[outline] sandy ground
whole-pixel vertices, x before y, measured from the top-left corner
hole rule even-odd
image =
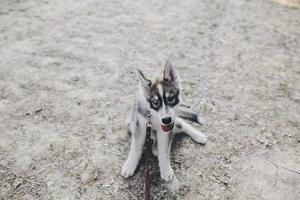
[[[143,199],[142,163],[134,177],[126,180],[120,176],[120,170],[129,150],[129,140],[124,127],[125,115],[137,89],[135,71],[138,67],[150,75],[162,67],[167,58],[177,67],[183,81],[184,96],[187,103],[205,119],[205,125],[196,127],[209,137],[207,145],[197,145],[190,138],[183,136],[176,139],[172,153],[172,164],[180,184],[179,192],[171,193],[168,184],[160,181],[156,159],[152,164],[152,189],[153,199],[239,199],[300,200],[300,9],[285,7],[272,1],[254,0],[234,0],[140,1],[121,0],[117,1],[87,0],[83,1],[35,0],[0,0],[0,195],[1,199]]]

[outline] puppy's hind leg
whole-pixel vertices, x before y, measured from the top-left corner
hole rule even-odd
[[[136,127],[134,132],[132,134],[132,138],[130,150],[129,154],[126,161],[123,166],[122,169],[121,173],[124,178],[127,178],[133,175],[139,162],[141,155],[142,155],[143,147],[145,140],[145,133],[141,132],[141,128]]]
[[[183,120],[179,118],[176,118],[175,125],[175,132],[183,132],[190,136],[194,141],[198,143],[205,144],[207,140],[207,137],[202,133],[194,128]]]

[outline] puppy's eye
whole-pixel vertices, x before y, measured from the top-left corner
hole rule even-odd
[[[157,108],[159,105],[159,101],[157,99],[153,98],[152,97],[151,102],[153,106],[153,107]]]
[[[169,103],[174,103],[175,101],[175,97],[173,96],[169,96],[168,95],[167,100]]]

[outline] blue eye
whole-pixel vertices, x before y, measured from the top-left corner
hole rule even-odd
[[[167,99],[170,103],[171,102],[176,98],[173,96],[168,96]]]
[[[151,100],[152,105],[157,108],[159,105],[159,101],[157,99],[153,98]]]
[[[168,95],[167,100],[169,104],[174,104],[175,102],[175,96],[169,96]]]

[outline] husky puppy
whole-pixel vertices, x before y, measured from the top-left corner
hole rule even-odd
[[[121,173],[123,177],[127,178],[133,175],[139,162],[140,158],[142,154],[146,136],[147,111],[150,111],[151,115],[150,120],[152,124],[152,128],[151,139],[153,140],[152,153],[158,157],[161,178],[166,181],[171,181],[174,177],[174,173],[170,163],[170,149],[174,135],[180,132],[183,132],[190,136],[195,142],[205,144],[207,140],[206,136],[184,121],[183,119],[187,119],[199,123],[201,123],[200,119],[197,114],[186,108],[182,108],[181,103],[181,89],[178,76],[175,69],[170,62],[167,61],[163,70],[162,76],[158,76],[151,80],[150,80],[138,69],[138,76],[140,84],[140,90],[131,112],[128,116],[127,119],[128,132],[131,133],[132,140],[129,154],[127,159],[122,168]]]

